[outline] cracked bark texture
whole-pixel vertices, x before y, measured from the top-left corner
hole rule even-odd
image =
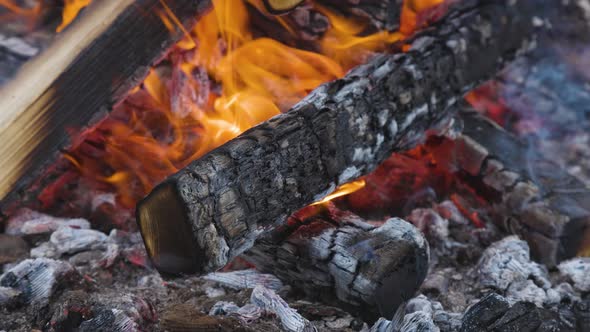
[[[426,130],[434,128],[452,114],[456,100],[477,85],[495,74],[516,56],[532,48],[535,29],[532,16],[538,6],[528,1],[496,0],[474,0],[463,2],[439,22],[415,36],[408,53],[379,55],[348,73],[344,78],[322,85],[285,114],[277,116],[253,128],[194,162],[156,187],[137,207],[138,220],[149,254],[160,271],[166,272],[164,256],[173,255],[191,263],[173,271],[199,273],[215,271],[252,246],[259,235],[283,222],[295,211],[326,196],[338,186],[368,173],[394,152],[407,150],[421,140]],[[183,235],[181,240],[172,236],[173,229],[179,229]],[[160,241],[159,237],[166,237],[175,241]]]
[[[400,304],[413,296],[422,283],[428,270],[429,252],[428,245],[422,234],[412,224],[397,218],[392,218],[379,227],[367,223],[360,218],[335,221],[328,218],[314,217],[297,223],[288,231],[281,230],[259,240],[253,248],[245,253],[242,257],[256,265],[257,269],[270,272],[294,287],[304,291],[309,297],[335,303],[345,307],[354,307],[355,312],[361,312],[372,319],[379,317],[392,317]]]
[[[485,194],[491,202],[496,213],[495,222],[508,231],[519,236],[528,242],[533,258],[551,267],[563,260],[573,257],[590,242],[590,188],[536,150],[494,123],[468,108],[464,108],[460,114],[464,127],[463,133],[455,140],[453,154],[460,169],[476,179],[487,189]]]

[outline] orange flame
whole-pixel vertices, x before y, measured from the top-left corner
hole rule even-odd
[[[344,184],[337,188],[334,192],[330,194],[320,201],[314,203],[311,205],[318,205],[323,204],[329,202],[334,199],[340,197],[353,193],[365,187],[366,183],[364,179],[360,179],[355,181]]]
[[[59,32],[63,31],[67,26],[71,24],[78,15],[81,10],[86,7],[90,4],[92,0],[64,0],[64,8],[62,14],[62,23],[57,27],[56,31]]]
[[[101,184],[114,187],[122,204],[131,207],[158,183],[199,157],[259,123],[288,110],[320,84],[342,77],[347,70],[363,61],[375,52],[384,50],[388,44],[403,37],[400,33],[378,32],[364,36],[359,35],[364,30],[362,22],[343,18],[322,7],[316,6],[332,21],[332,26],[320,43],[321,54],[292,48],[267,38],[254,39],[249,29],[249,17],[245,1],[260,7],[258,0],[213,0],[214,9],[199,20],[196,26],[176,46],[167,59],[171,66],[152,69],[145,81],[105,120],[91,132],[83,143],[68,153],[68,157],[84,176]],[[342,186],[322,202],[356,191],[365,185],[362,180]],[[166,12],[160,15],[168,25],[176,24],[173,16]]]
[[[41,10],[44,2],[40,0],[31,8],[22,7],[12,0],[0,0],[0,7],[4,7],[14,14],[15,18],[29,21],[33,25],[37,20],[37,22],[41,20]],[[64,7],[62,13],[62,23],[56,28],[56,32],[62,32],[67,26],[71,24],[78,15],[81,10],[89,5],[93,0],[64,0]]]

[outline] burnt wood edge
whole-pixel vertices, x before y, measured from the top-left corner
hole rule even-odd
[[[366,319],[374,320],[380,317],[392,318],[399,305],[407,299],[412,297],[421,285],[427,274],[429,258],[429,246],[421,232],[411,224],[399,218],[391,218],[379,227],[367,223],[359,217],[354,220],[327,220],[322,217],[316,216],[298,223],[285,234],[271,234],[258,240],[254,247],[241,256],[255,265],[259,270],[272,273],[297,289],[304,291],[308,297],[351,309],[362,314]],[[274,240],[286,236],[282,241]]]
[[[48,49],[25,65],[16,78],[0,90],[0,96],[13,103],[8,105],[17,116],[0,125],[0,138],[4,143],[0,147],[3,158],[0,169],[0,209],[7,210],[11,202],[18,203],[26,194],[25,190],[33,181],[43,175],[45,168],[57,160],[61,151],[71,144],[66,128],[82,129],[103,118],[105,114],[148,74],[150,67],[156,63],[169,48],[184,35],[178,26],[171,32],[159,16],[166,12],[160,0],[148,0],[130,1],[128,7],[118,0],[107,0],[93,3],[71,27],[56,39]],[[180,1],[165,1],[168,7],[187,28],[193,25],[198,17],[211,8],[210,0]],[[50,84],[35,95],[21,87],[37,84],[34,77],[38,71],[49,73]],[[48,68],[64,48],[77,53],[71,62],[62,61],[59,68]],[[90,42],[78,33],[103,29],[104,22],[111,22]],[[95,16],[104,6],[120,6],[106,13],[117,17],[100,18]],[[19,105],[19,100],[24,98],[24,94],[33,101],[29,104]]]
[[[188,213],[195,242],[203,253],[200,273],[218,270],[234,257],[251,247],[259,235],[283,223],[293,212],[323,197],[340,185],[368,173],[393,152],[407,150],[421,140],[426,132],[454,113],[454,104],[462,95],[493,75],[516,56],[531,49],[537,28],[532,20],[538,6],[526,1],[494,0],[464,1],[438,23],[416,36],[409,51],[403,54],[377,56],[364,65],[355,68],[344,78],[321,86],[285,114],[277,116],[253,128],[189,165],[171,178]],[[142,223],[141,211],[155,202],[151,194],[138,205],[138,223]]]
[[[551,267],[564,260],[580,254],[584,247],[590,245],[590,188],[539,151],[475,111],[466,105],[462,105],[458,116],[464,125],[464,131],[458,139],[462,141],[461,148],[462,152],[476,157],[471,159],[480,162],[474,167],[471,161],[469,166],[458,164],[467,172],[478,178],[482,184],[493,190],[493,197],[488,197],[496,211],[494,221],[505,230],[518,235],[529,243],[532,255],[535,259]]]

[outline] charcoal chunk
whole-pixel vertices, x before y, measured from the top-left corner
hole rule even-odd
[[[511,308],[500,318],[494,323],[488,327],[488,331],[501,332],[515,331],[524,332],[531,332],[536,331],[547,317],[547,311],[538,307],[532,303],[528,302],[518,302]]]
[[[473,306],[467,310],[464,316],[460,330],[461,332],[478,331],[483,331],[508,311],[510,307],[509,302],[501,296],[495,293],[490,293]]]
[[[57,290],[63,285],[74,282],[79,276],[75,269],[69,263],[45,258],[41,258],[33,260],[29,259],[23,261],[8,271],[0,277],[0,286],[14,288],[22,293],[23,300],[28,304],[34,304],[42,306],[46,305]]]

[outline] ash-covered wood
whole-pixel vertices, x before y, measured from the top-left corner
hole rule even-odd
[[[180,22],[188,26],[210,7],[210,0],[184,1],[167,1],[168,10],[164,8],[162,0],[103,0],[92,3],[75,23],[59,36],[46,51],[22,67],[15,79],[4,85],[0,93],[2,108],[0,115],[0,156],[0,199],[6,204],[6,195],[13,193],[12,200],[19,199],[19,190],[25,187],[49,164],[54,161],[59,152],[70,144],[68,129],[73,128],[80,129],[101,117],[147,75],[149,69],[171,45],[184,35],[178,26],[170,30],[160,17],[170,10]]]
[[[150,255],[160,271],[201,273],[218,269],[234,257],[251,247],[258,236],[266,230],[284,222],[289,215],[301,208],[324,197],[340,185],[368,173],[393,152],[406,150],[420,140],[426,130],[434,127],[451,114],[455,101],[480,82],[488,78],[518,54],[530,48],[535,30],[532,17],[537,11],[529,1],[475,0],[464,2],[464,6],[451,12],[445,19],[418,35],[407,53],[377,56],[364,65],[357,67],[344,78],[319,87],[290,111],[257,126],[193,163],[161,184],[138,205],[137,216]]]
[[[549,266],[554,266],[561,261],[579,253],[590,241],[590,188],[529,145],[504,130],[494,123],[475,112],[464,109],[460,116],[464,126],[463,134],[455,140],[453,152],[458,167],[473,179],[477,179],[485,189],[481,193],[491,201],[496,214],[495,221],[502,227],[526,240],[529,244],[534,258]]]
[[[287,230],[281,229],[257,242],[255,246],[243,255],[259,269],[272,273],[294,287],[303,290],[309,297],[328,302],[332,301],[375,319],[380,316],[391,318],[400,304],[413,296],[422,283],[428,270],[429,251],[427,242],[419,231],[411,224],[403,220],[395,218],[389,220],[379,227],[367,223],[360,218],[336,221],[326,218],[313,217],[308,220],[299,221],[291,220],[294,225]]]

